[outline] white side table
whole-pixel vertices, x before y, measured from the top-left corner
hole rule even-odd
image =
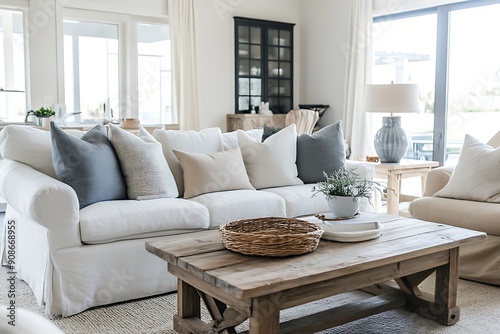
[[[374,176],[378,178],[387,178],[387,213],[393,215],[399,215],[399,203],[404,200],[407,201],[416,198],[413,196],[403,195],[401,192],[401,182],[403,178],[412,177],[421,177],[421,181],[422,193],[423,193],[428,172],[434,167],[439,166],[439,162],[435,161],[415,160],[407,159],[403,159],[398,163],[371,163],[374,167]]]

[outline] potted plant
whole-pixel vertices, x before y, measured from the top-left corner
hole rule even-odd
[[[36,110],[32,110],[28,111],[25,119],[25,123],[27,123],[27,121],[30,115],[35,116],[36,118],[36,125],[41,126],[43,125],[43,120],[55,115],[55,111],[50,107],[40,107],[40,108]]]
[[[353,170],[343,167],[329,175],[324,172],[325,180],[318,182],[313,188],[314,196],[319,193],[324,194],[328,202],[330,210],[335,217],[352,217],[359,211],[359,202],[360,198],[367,198],[370,203],[373,192],[378,191],[382,193],[387,188],[378,182],[361,178]]]

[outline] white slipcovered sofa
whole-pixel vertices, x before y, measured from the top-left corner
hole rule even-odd
[[[72,315],[92,307],[175,291],[177,282],[166,270],[164,261],[145,251],[145,241],[163,236],[216,228],[221,224],[236,220],[266,216],[297,217],[328,210],[327,201],[321,196],[312,197],[312,188],[315,183],[303,183],[297,176],[296,161],[299,137],[295,135],[294,147],[279,140],[270,141],[272,137],[261,143],[262,130],[222,133],[218,127],[197,132],[156,129],[152,135],[159,142],[176,183],[175,195],[162,196],[144,200],[128,199],[98,201],[82,207],[74,188],[58,179],[53,161],[54,150],[50,132],[26,126],[9,125],[0,132],[0,194],[7,202],[1,248],[3,265],[13,265],[18,277],[28,283],[46,314]],[[184,186],[189,183],[180,163],[184,157],[172,165],[173,149],[194,153],[187,159],[203,159],[227,152],[234,154],[241,151],[245,164],[252,185],[264,182],[254,189],[231,189],[224,180],[228,174],[214,174],[219,183],[202,186],[190,199],[178,195],[194,190]],[[266,187],[266,182],[274,182],[282,176],[277,174],[277,160],[284,165],[278,168],[284,174],[295,169],[294,184]],[[355,169],[361,177],[369,178],[373,176],[372,168],[364,164],[344,160],[347,166]],[[340,124],[332,124],[334,137],[343,141]],[[319,164],[328,162],[328,155],[318,151],[324,158],[305,162]],[[255,177],[255,172],[264,167],[269,169],[269,175]],[[248,142],[253,136],[255,144],[247,143],[246,151],[241,145],[242,135]],[[85,132],[65,130],[76,138],[82,137]],[[275,147],[269,152],[260,147],[269,141]],[[317,132],[309,137],[314,145],[320,145],[325,139],[315,142]],[[310,159],[315,150],[307,149],[304,157]],[[194,181],[204,170],[194,170]],[[140,162],[151,157],[149,153],[140,158]],[[129,170],[125,180],[135,177]],[[366,201],[362,211],[371,210]],[[328,146],[335,147],[338,143],[329,141]],[[343,152],[343,147],[338,147],[336,152]],[[65,152],[70,156],[80,152]],[[221,186],[223,191],[212,191]],[[274,160],[266,165],[265,159]],[[141,183],[142,176],[136,179]],[[99,159],[94,165],[100,165]]]

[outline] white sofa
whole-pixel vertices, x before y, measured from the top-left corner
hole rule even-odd
[[[0,195],[6,199],[7,205],[1,247],[3,264],[7,266],[9,258],[14,260],[17,276],[29,284],[40,306],[44,306],[46,314],[72,315],[92,307],[175,291],[177,282],[173,276],[167,273],[164,261],[146,251],[144,244],[152,238],[213,228],[234,220],[266,216],[295,217],[309,215],[328,210],[327,201],[321,196],[311,197],[313,184],[303,184],[257,190],[234,190],[206,193],[189,199],[179,198],[159,198],[148,200],[114,200],[95,203],[80,209],[78,198],[73,188],[57,179],[52,166],[50,136],[48,131],[20,126],[7,126],[0,134],[0,153],[3,158],[0,164]],[[373,176],[372,168],[365,164],[347,161],[346,166],[355,168],[360,177],[369,178]],[[225,149],[238,144],[235,133],[220,134]],[[10,233],[15,234],[15,252],[8,252]],[[258,140],[262,134],[257,129],[248,132]],[[82,132],[67,130],[77,137],[82,136]],[[371,210],[366,201],[363,211]]]

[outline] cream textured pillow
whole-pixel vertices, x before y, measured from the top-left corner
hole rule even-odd
[[[476,201],[500,203],[500,148],[494,149],[490,146],[481,142],[470,135],[466,135],[464,143],[459,157],[458,162],[448,183],[444,188],[437,192],[434,196]]]
[[[213,153],[223,151],[222,136],[220,128],[208,128],[198,132],[191,130],[187,131],[177,130],[155,129],[153,132],[153,137],[161,143],[164,155],[172,172],[177,185],[179,195],[183,197],[184,189],[183,172],[179,161],[172,150],[175,149],[193,153]]]
[[[118,157],[127,188],[128,199],[143,200],[168,197],[178,197],[177,186],[163,154],[161,144],[156,141],[144,128],[141,128],[136,135],[122,129],[115,125],[109,124],[109,135],[111,143]]]
[[[295,124],[292,124],[266,139],[264,142],[257,142],[242,130],[238,130],[237,135],[243,158],[251,184],[257,189],[303,184],[303,183],[298,177],[296,162],[297,132]]]
[[[208,154],[194,153],[190,153],[174,149],[173,152],[179,160],[183,171],[184,187],[184,198],[191,198],[206,193],[228,190],[245,189],[255,189],[250,183],[246,171],[239,146],[230,150]]]

